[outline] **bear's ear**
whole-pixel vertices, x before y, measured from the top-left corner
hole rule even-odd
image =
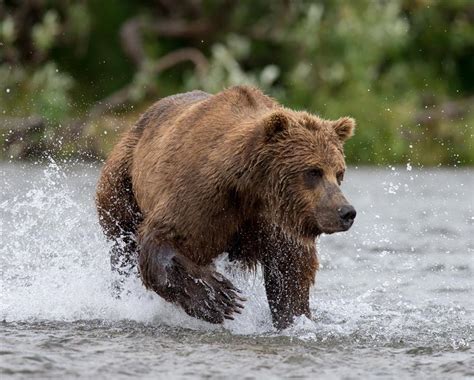
[[[281,111],[275,111],[269,115],[265,116],[262,122],[265,135],[267,141],[272,140],[280,134],[288,129],[290,123],[288,117]]]
[[[353,118],[347,117],[342,117],[332,122],[332,125],[338,137],[341,142],[344,142],[352,136],[353,136],[356,124],[355,120]]]

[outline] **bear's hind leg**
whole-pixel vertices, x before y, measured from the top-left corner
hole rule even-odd
[[[232,285],[232,283],[211,268],[198,266],[179,252],[169,244],[157,240],[152,237],[144,237],[140,242],[139,268],[142,281],[146,288],[154,291],[167,301],[180,305],[187,314],[211,323],[221,323],[226,319],[233,319],[233,313],[240,313],[244,299],[239,296],[239,290]]]
[[[129,149],[120,149],[120,144],[133,146],[129,138],[120,143],[102,169],[97,188],[96,203],[100,224],[108,240],[112,245],[110,253],[110,260],[112,272],[120,274],[114,280],[112,285],[115,296],[119,296],[122,289],[123,277],[131,274],[137,263],[138,255],[136,237],[137,228],[142,219],[141,213],[134,196],[129,170],[131,159]]]
[[[123,290],[123,284],[126,278],[133,274],[138,263],[138,252],[136,239],[133,234],[129,234],[116,239],[115,239],[110,250],[110,259],[111,269],[113,273],[118,274],[114,278],[112,284],[112,290],[115,297],[119,297]]]

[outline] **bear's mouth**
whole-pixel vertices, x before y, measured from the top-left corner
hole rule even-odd
[[[304,238],[316,238],[323,233],[323,232],[319,225],[317,221],[311,220],[304,224],[301,232]]]
[[[344,222],[340,222],[336,224],[332,224],[320,227],[321,232],[325,234],[331,234],[339,232],[344,232],[350,229],[354,221],[354,219],[349,220]]]
[[[349,220],[343,221],[339,219],[335,220],[329,218],[326,220],[319,220],[313,217],[307,219],[306,223],[304,223],[302,232],[304,237],[309,238],[317,237],[322,234],[327,234],[329,235],[334,233],[347,231],[353,224],[354,220]]]

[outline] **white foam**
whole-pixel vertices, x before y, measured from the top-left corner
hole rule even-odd
[[[80,190],[69,183],[88,181],[88,188],[93,189],[90,178],[80,173],[67,173],[53,161],[38,179],[30,181],[25,191],[0,202],[2,241],[0,248],[0,261],[2,265],[2,275],[0,281],[1,318],[7,321],[30,320],[34,319],[67,321],[95,319],[114,320],[129,319],[144,322],[162,323],[167,325],[201,329],[212,329],[216,327],[190,317],[180,310],[152,293],[146,291],[137,278],[131,277],[126,284],[126,294],[120,299],[113,298],[110,285],[112,281],[109,263],[108,245],[99,227],[93,205],[93,192],[83,199],[78,199]],[[226,327],[235,332],[253,332],[271,327],[267,305],[260,278],[251,275],[246,277],[235,274],[234,281],[247,292],[253,292],[241,316],[235,322],[226,322]],[[223,269],[230,264],[225,260],[221,260],[220,265]]]
[[[56,321],[95,320],[114,321],[127,320],[207,331],[224,329],[234,334],[277,334],[272,325],[261,273],[244,274],[234,268],[224,255],[216,264],[243,292],[247,300],[242,314],[220,326],[214,326],[190,317],[178,308],[145,289],[137,278],[131,277],[125,284],[126,292],[121,299],[113,298],[111,289],[112,276],[109,265],[109,247],[98,225],[93,200],[97,169],[78,170],[62,169],[53,160],[45,170],[27,168],[20,176],[16,167],[3,176],[0,204],[0,263],[1,267],[0,290],[0,318],[7,321],[51,320]],[[472,301],[459,302],[467,296],[459,292],[454,299],[447,293],[432,293],[445,282],[444,287],[471,288],[469,262],[464,265],[467,269],[454,273],[422,272],[425,266],[442,264],[447,268],[462,264],[466,257],[464,250],[456,248],[456,254],[415,255],[410,251],[398,253],[391,250],[400,232],[385,220],[375,218],[386,198],[372,198],[365,189],[358,201],[363,211],[357,224],[344,238],[345,246],[338,246],[344,239],[335,237],[331,249],[326,251],[328,239],[323,239],[320,252],[323,268],[319,274],[311,299],[314,321],[303,317],[281,334],[310,340],[343,339],[354,336],[382,341],[420,335],[421,339],[447,341],[469,341],[470,331],[467,321],[472,313]],[[424,232],[417,233],[417,223],[404,237],[418,250],[425,247]],[[416,219],[422,209],[402,207],[398,204],[389,210],[408,209],[404,222]],[[373,194],[382,196],[385,183],[377,182],[378,189]],[[410,200],[401,191],[396,197],[405,203]],[[454,245],[456,241],[438,239],[437,243]],[[459,224],[459,236],[464,236],[465,224]],[[429,281],[416,280],[420,276],[429,276]],[[454,210],[453,218],[463,214]],[[449,329],[449,336],[442,335]]]

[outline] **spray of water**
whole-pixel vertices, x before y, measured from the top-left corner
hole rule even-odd
[[[1,316],[5,321],[24,320],[57,320],[66,321],[95,319],[114,320],[129,319],[144,322],[161,323],[192,328],[216,328],[206,323],[195,320],[145,289],[135,276],[126,281],[124,294],[119,300],[112,296],[111,288],[112,274],[110,270],[108,252],[109,247],[99,227],[93,205],[93,188],[96,178],[90,178],[86,172],[66,172],[52,159],[40,176],[26,181],[25,190],[13,196],[4,194],[0,204],[2,240],[0,255],[2,269],[0,302],[2,306]],[[228,327],[234,330],[255,332],[255,328],[265,330],[270,328],[268,308],[259,279],[260,275],[242,276],[233,271],[233,280],[242,288],[256,296],[246,304],[246,309],[238,322]],[[226,258],[219,260],[218,266],[224,271],[230,266]]]
[[[187,316],[184,312],[144,289],[138,278],[132,277],[126,282],[124,295],[119,299],[113,298],[111,290],[112,276],[109,265],[108,244],[99,227],[94,207],[93,197],[98,171],[96,167],[81,168],[61,167],[52,159],[47,167],[28,167],[18,176],[18,167],[4,167],[1,180],[3,185],[0,202],[0,262],[2,271],[0,281],[0,317],[6,321],[85,321],[100,320],[112,323],[123,320],[208,331],[222,330],[237,334],[277,334],[272,325],[260,272],[244,275],[223,256],[216,262],[217,268],[241,288],[248,299],[242,314],[233,321],[226,321],[223,327],[211,325]],[[378,200],[367,192],[359,192],[358,199],[360,211],[359,226],[344,237],[346,245],[340,245],[343,238],[333,240],[328,251],[323,241],[320,252],[323,267],[311,298],[314,320],[300,317],[294,326],[279,334],[323,342],[327,340],[349,339],[364,342],[393,342],[407,340],[432,342],[437,339],[441,345],[466,349],[473,335],[468,320],[472,314],[472,307],[447,297],[428,299],[430,281],[419,282],[414,276],[425,273],[422,265],[431,268],[442,258],[445,266],[459,269],[457,284],[461,296],[472,287],[468,278],[472,273],[470,265],[458,266],[465,259],[464,252],[454,255],[420,256],[419,252],[432,249],[433,239],[421,239],[427,233],[415,231],[420,225],[409,226],[402,220],[382,218],[382,213],[373,206]],[[402,180],[394,173],[379,184],[384,204],[388,197],[403,194],[409,195],[417,174],[410,169]],[[411,228],[418,240],[411,238],[396,249],[393,243],[400,234],[400,228]],[[442,281],[450,281],[441,272],[426,272],[424,276]],[[400,208],[401,204],[390,198],[391,207]],[[418,293],[414,291],[420,284],[425,287]]]

